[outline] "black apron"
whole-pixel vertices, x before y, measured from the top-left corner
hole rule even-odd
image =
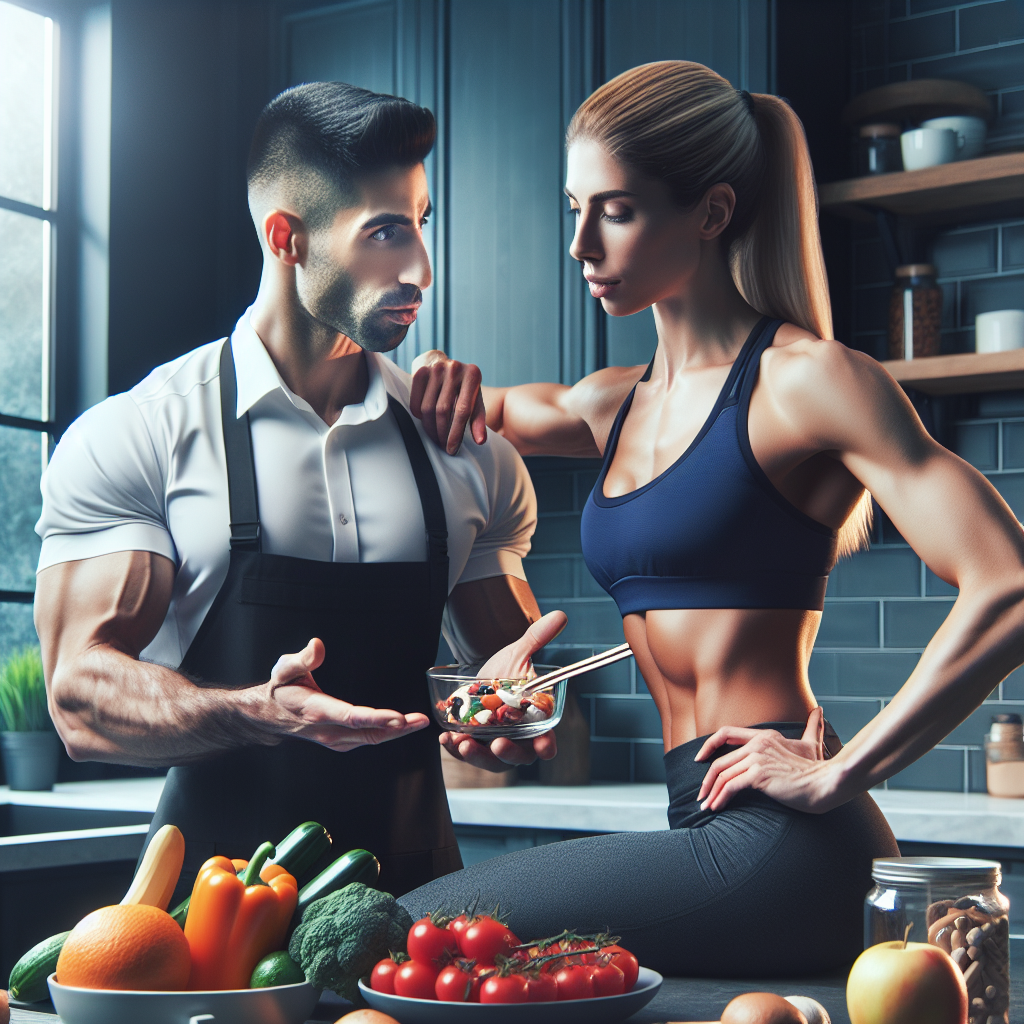
[[[220,371],[222,414],[230,502],[231,546],[228,574],[178,670],[209,686],[242,688],[265,682],[281,654],[300,651],[314,635],[324,642],[327,656],[313,678],[326,693],[354,704],[432,715],[425,670],[434,663],[448,583],[446,519],[436,477],[408,411],[389,395],[389,406],[400,429],[420,495],[428,539],[427,562],[337,563],[262,553],[257,495],[248,415],[236,416],[236,377],[229,340],[223,346]],[[317,820],[330,831],[334,844],[317,869],[353,847],[369,848],[382,863],[379,887],[397,896],[462,866],[452,827],[441,771],[437,727],[428,728],[393,741],[339,753],[307,740],[287,739],[275,746],[246,746],[171,769],[146,842],[165,822],[178,826],[187,841],[185,865],[174,900],[187,896],[201,864],[212,855],[247,858],[265,841],[277,842],[304,820]]]

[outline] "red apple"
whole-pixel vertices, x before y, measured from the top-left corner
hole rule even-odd
[[[847,1003],[851,1024],[967,1024],[968,996],[962,972],[944,950],[928,943],[916,943],[897,940],[871,946],[860,955],[850,972],[847,987]]]

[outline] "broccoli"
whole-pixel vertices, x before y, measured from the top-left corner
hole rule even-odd
[[[408,912],[389,894],[355,882],[308,905],[288,944],[288,953],[302,968],[309,982],[316,987],[331,989],[344,998],[356,1003],[362,1003],[357,984],[359,979],[369,974],[375,964],[393,951],[405,951],[407,936],[414,922]]]

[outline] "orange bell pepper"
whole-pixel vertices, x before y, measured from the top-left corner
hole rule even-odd
[[[204,862],[194,885],[185,931],[191,951],[192,967],[188,986],[189,990],[247,989],[256,964],[267,954],[282,948],[297,901],[297,883],[295,878],[278,865],[264,863],[276,850],[269,841],[258,849],[240,877],[235,873],[238,864],[220,855]]]

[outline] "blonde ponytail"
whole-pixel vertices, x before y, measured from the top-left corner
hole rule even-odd
[[[771,94],[753,94],[753,111],[764,152],[764,171],[755,219],[745,233],[734,241],[729,255],[735,282],[746,300],[759,312],[791,322],[826,340],[832,337],[832,322],[827,279],[818,227],[817,198],[812,168],[802,124],[787,103]]]

